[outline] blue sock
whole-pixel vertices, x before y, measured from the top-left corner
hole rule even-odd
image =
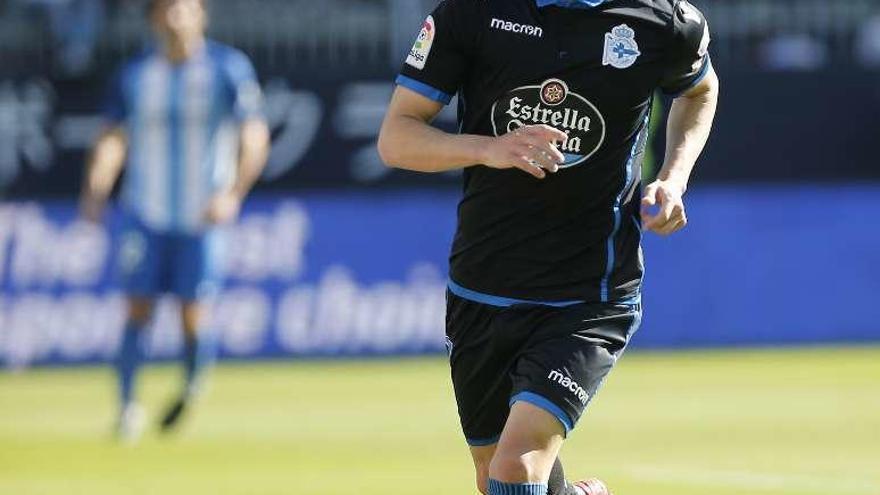
[[[549,487],[545,484],[532,484],[528,483],[524,484],[504,483],[490,478],[489,483],[489,495],[546,495]]]
[[[212,335],[208,332],[199,332],[195,338],[186,337],[184,340],[184,360],[185,382],[185,395],[188,397],[198,394],[201,383],[200,379],[205,369],[214,361],[215,355],[215,343]]]
[[[144,350],[145,332],[144,325],[129,322],[124,330],[117,357],[116,368],[118,379],[120,402],[123,408],[133,401],[134,387],[137,374],[144,358]]]

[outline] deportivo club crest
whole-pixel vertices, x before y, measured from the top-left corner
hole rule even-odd
[[[610,65],[618,69],[625,69],[631,67],[636,61],[641,54],[637,43],[635,39],[635,31],[625,24],[623,24],[613,28],[610,33],[606,33],[605,38],[603,61],[603,65]]]

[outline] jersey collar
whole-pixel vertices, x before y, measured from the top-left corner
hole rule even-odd
[[[610,0],[535,0],[538,7],[544,7],[553,5],[565,8],[579,8],[583,9],[595,7]]]

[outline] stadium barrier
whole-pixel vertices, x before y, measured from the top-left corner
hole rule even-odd
[[[215,301],[211,328],[219,334],[224,358],[332,357],[440,353],[443,348],[447,248],[453,234],[457,192],[423,190],[389,193],[304,193],[296,197],[258,197],[248,204],[241,222],[227,230],[233,241],[225,259],[229,285]],[[880,291],[880,230],[870,227],[877,224],[880,186],[696,187],[689,195],[690,227],[672,238],[647,237],[645,244],[647,263],[644,324],[634,344],[642,348],[880,341],[880,307],[875,300]],[[106,229],[76,221],[72,202],[7,203],[0,206],[0,369],[105,362],[113,356],[124,322],[124,302],[114,278],[115,250],[121,231],[119,214],[113,213]],[[150,355],[158,360],[176,356],[180,343],[180,332],[171,301],[161,302],[150,341]]]

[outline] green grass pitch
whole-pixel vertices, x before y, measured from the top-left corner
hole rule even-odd
[[[104,368],[0,374],[0,494],[103,495],[134,494],[461,495],[474,493],[469,457],[458,429],[446,365],[440,357],[370,362],[297,362],[256,365],[227,364],[217,368],[209,394],[178,436],[162,439],[152,429],[137,448],[116,445],[109,436],[113,410],[111,374]],[[631,353],[621,363],[563,450],[568,473],[577,476],[596,475],[606,480],[618,495],[880,495],[880,348],[662,353]],[[151,368],[143,377],[143,401],[153,417],[178,385],[176,368]]]

